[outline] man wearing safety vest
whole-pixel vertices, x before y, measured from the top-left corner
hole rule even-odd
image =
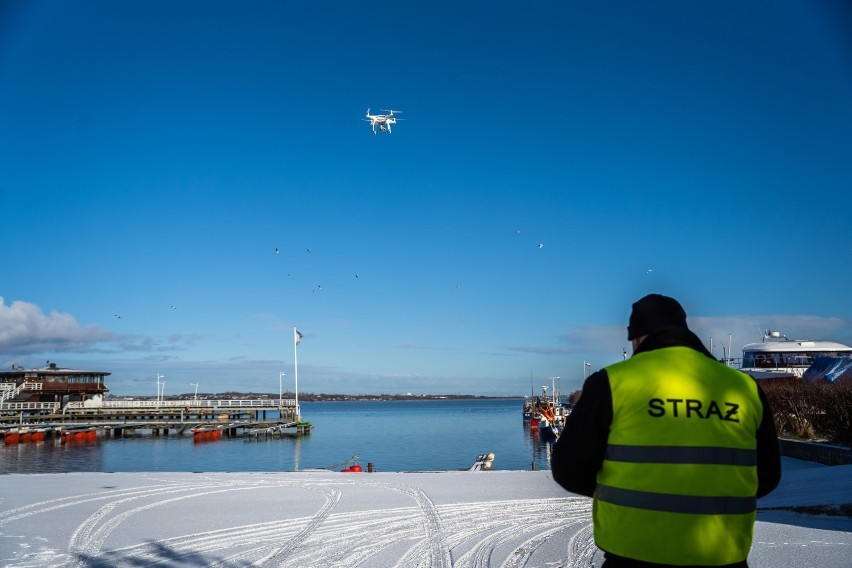
[[[771,412],[763,392],[752,378],[715,360],[687,325],[685,311],[675,299],[653,293],[634,303],[627,330],[634,356],[590,375],[552,453],[551,468],[554,480],[569,491],[594,498],[593,509],[595,544],[606,553],[603,567],[690,566],[725,566],[746,567],[753,534],[757,499],[771,492],[780,483],[780,452]]]

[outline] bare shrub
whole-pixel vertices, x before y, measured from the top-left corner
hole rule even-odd
[[[845,445],[852,445],[852,382],[831,383],[827,381],[815,382],[806,382],[796,379],[760,383],[772,408],[775,425],[779,435],[793,438],[809,440],[818,439]]]

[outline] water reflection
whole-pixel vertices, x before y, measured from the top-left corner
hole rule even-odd
[[[541,437],[539,430],[535,425],[531,425],[529,421],[524,421],[524,428],[527,433],[527,437],[528,447],[531,451],[532,458],[530,464],[529,469],[535,470],[544,469],[550,469],[550,459],[553,445],[555,438]]]
[[[39,442],[0,446],[0,474],[19,473],[65,473],[79,471],[103,471],[103,452],[99,441],[70,441],[66,443],[56,438]]]

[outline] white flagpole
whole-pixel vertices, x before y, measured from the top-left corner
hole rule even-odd
[[[296,326],[293,327],[294,349],[294,385],[295,403],[295,407],[297,419],[300,419],[300,411],[298,401],[298,376],[297,347],[298,343],[297,338],[297,330]]]

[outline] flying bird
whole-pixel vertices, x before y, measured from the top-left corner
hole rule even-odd
[[[543,249],[544,245],[543,243],[539,243],[538,246],[539,249]]]
[[[359,279],[359,274],[357,273],[355,273],[355,278],[358,279]]]
[[[313,291],[313,292],[320,291],[322,289],[321,285],[317,285],[317,286]]]
[[[121,316],[120,315],[116,313],[117,314],[114,314],[115,317],[119,319],[121,319]]]
[[[275,248],[274,250],[275,254],[280,254],[280,252],[278,248]]]
[[[170,308],[170,309],[175,310],[176,308],[176,306],[175,305],[171,305]]]
[[[311,253],[311,249],[310,248],[306,248],[306,252],[309,253]]]
[[[649,268],[648,270],[647,268],[646,274],[649,274],[655,270],[653,268]]]

